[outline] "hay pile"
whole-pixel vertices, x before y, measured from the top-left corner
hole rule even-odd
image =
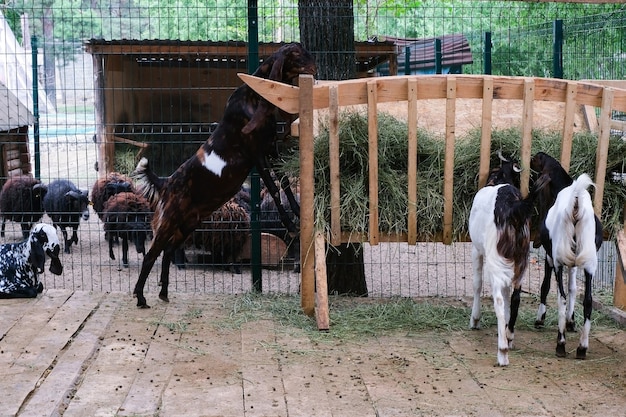
[[[368,128],[366,115],[351,111],[342,113],[339,120],[341,188],[341,230],[366,233],[368,226]],[[381,232],[402,233],[407,231],[407,151],[407,124],[381,112],[379,119],[379,220]],[[442,231],[443,194],[444,138],[424,130],[418,130],[418,175],[417,188],[418,232],[422,238],[429,238]],[[457,138],[455,147],[453,232],[455,240],[467,235],[467,224],[473,197],[477,190],[480,143],[480,130],[474,130],[464,137]],[[602,218],[603,225],[609,236],[613,236],[623,225],[623,211],[626,200],[626,184],[614,178],[613,172],[626,172],[626,142],[617,137],[611,137],[608,155],[609,172],[606,180]],[[329,179],[328,124],[323,122],[321,132],[315,140],[314,154],[315,174],[315,226],[317,230],[328,230],[330,226],[330,188]],[[597,143],[597,137],[590,133],[577,133],[574,138],[570,172],[574,177],[585,171],[594,177]],[[499,164],[496,154],[497,149],[519,158],[521,131],[517,127],[492,132],[492,166]],[[543,151],[558,158],[560,154],[560,132],[535,130],[532,139],[532,153]],[[299,176],[299,158],[297,148],[284,155],[280,165],[288,176]]]

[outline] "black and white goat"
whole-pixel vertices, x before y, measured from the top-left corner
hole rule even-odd
[[[480,327],[481,305],[481,295],[484,275],[491,283],[494,308],[498,325],[498,346],[497,361],[500,366],[509,365],[508,352],[513,343],[515,326],[520,301],[521,281],[527,267],[530,247],[530,220],[532,213],[535,190],[524,200],[518,187],[512,184],[519,183],[520,166],[515,162],[505,159],[500,155],[502,162],[500,167],[492,170],[486,186],[479,190],[474,197],[469,219],[469,231],[473,247],[472,254],[474,276],[473,281],[474,298],[469,328],[476,329]]]
[[[155,194],[149,190],[156,183],[154,187],[159,188],[153,223],[154,237],[151,247],[144,257],[140,273],[133,292],[137,299],[137,307],[148,308],[143,291],[147,278],[159,255],[163,253],[159,298],[168,302],[169,269],[174,253],[191,233],[201,226],[201,221],[235,195],[253,167],[260,167],[262,178],[266,173],[265,166],[268,156],[275,153],[276,125],[276,107],[263,98],[246,85],[242,85],[234,91],[227,102],[224,114],[210,138],[170,176],[162,180],[145,168],[142,177],[148,185],[145,195]],[[262,63],[253,75],[289,84],[301,74],[316,74],[314,57],[298,43],[285,44]],[[148,161],[140,161],[146,168]]]
[[[546,213],[540,224],[540,241],[546,252],[544,279],[541,288],[540,303],[535,324],[536,328],[544,325],[547,296],[549,292],[552,272],[554,269],[557,283],[558,333],[556,355],[560,357],[566,357],[565,342],[565,331],[575,331],[574,315],[577,287],[576,275],[578,267],[584,267],[585,289],[583,301],[583,310],[584,322],[576,355],[577,359],[585,359],[589,344],[590,321],[592,309],[591,283],[597,268],[597,252],[602,244],[603,234],[601,222],[595,214],[588,188],[595,185],[587,174],[581,174],[574,182],[555,158],[541,152],[532,157],[531,168],[541,174],[539,180],[548,178],[552,186],[544,190],[540,199],[540,213]],[[563,267],[568,267],[568,293],[564,290]]]
[[[63,267],[59,258],[60,247],[59,240],[54,227],[48,224],[40,223],[33,227],[27,240],[19,243],[13,243],[0,245],[0,298],[33,298],[44,289],[37,276],[44,271],[46,255],[51,258],[50,272],[59,276],[63,271]]]

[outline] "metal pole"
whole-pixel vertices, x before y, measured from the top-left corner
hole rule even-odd
[[[492,49],[491,32],[484,32],[484,40],[483,63],[484,69],[483,71],[485,75],[492,75]]]
[[[405,58],[404,73],[405,75],[409,75],[411,74],[410,63],[411,51],[409,46],[406,46],[405,49]]]
[[[32,72],[33,117],[34,117],[33,135],[34,139],[34,157],[35,171],[34,176],[37,180],[41,178],[40,165],[41,167],[40,154],[40,132],[39,119],[38,96],[38,65],[37,61],[38,45],[37,36],[31,36]]]
[[[441,74],[442,72],[442,48],[441,39],[435,39],[435,73],[437,74]]]
[[[553,23],[553,77],[556,78],[562,79],[564,75],[563,72],[563,20],[555,20]]]
[[[260,175],[254,167],[250,175],[251,187],[251,256],[252,286],[254,292],[262,292],[261,244],[260,205]],[[258,9],[257,0],[248,0],[248,71],[251,75],[257,68],[259,63],[258,28]]]

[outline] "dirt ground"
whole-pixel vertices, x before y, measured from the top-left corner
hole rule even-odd
[[[299,327],[245,306],[250,300],[238,296],[174,293],[169,304],[158,301],[155,292],[147,296],[152,309],[138,309],[129,294],[46,289],[37,299],[3,300],[0,304],[0,388],[5,395],[0,403],[0,415],[35,416],[49,415],[78,416],[390,416],[623,416],[626,409],[626,334],[620,329],[594,324],[587,361],[573,360],[577,335],[568,334],[568,358],[554,357],[555,328],[537,330],[527,323],[519,323],[509,368],[495,367],[496,328],[490,325],[479,331],[447,329],[380,331],[359,337],[344,338],[331,326],[330,333],[316,334],[312,322]],[[534,309],[525,296],[522,309]]]

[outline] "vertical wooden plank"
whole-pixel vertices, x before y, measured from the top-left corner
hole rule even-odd
[[[417,240],[417,157],[418,149],[417,126],[417,78],[412,78],[408,80],[407,90],[408,104],[408,170],[408,218],[407,220],[408,244],[415,245]]]
[[[322,232],[315,232],[315,264],[316,286],[316,319],[318,330],[329,330],[329,312],[328,297],[327,278],[326,261],[325,240]]]
[[[492,118],[493,96],[493,78],[489,76],[484,76],[483,81],[482,114],[481,119],[481,141],[480,150],[479,173],[479,188],[484,187],[488,178],[490,170],[491,144],[492,132]]]
[[[561,155],[560,159],[562,167],[568,172],[570,167],[572,146],[574,122],[576,108],[577,82],[570,81],[567,85],[566,98],[565,103],[561,149]]]
[[[299,139],[300,179],[301,217],[300,230],[301,260],[301,305],[305,314],[313,317],[315,302],[314,295],[315,285],[313,243],[314,221],[314,161],[313,154],[314,150],[313,119],[313,88],[314,80],[311,75],[300,75],[299,80],[300,101],[299,118],[300,116]]]
[[[455,143],[456,95],[456,77],[450,76],[447,80],[446,115],[445,125],[446,125],[445,141],[444,178],[443,192],[444,200],[443,227],[443,235],[442,239],[444,244],[452,244],[453,216],[453,203],[454,197],[453,193],[454,183],[454,155]]]
[[[94,101],[96,129],[95,137],[98,151],[98,174],[100,178],[106,176],[106,163],[107,157],[105,143],[107,138],[105,126],[106,126],[105,113],[105,82],[103,61],[105,58],[99,54],[94,54],[92,57],[94,76]]]
[[[339,109],[338,102],[338,87],[332,84],[329,88],[329,153],[330,175],[330,193],[331,227],[330,240],[332,245],[337,246],[341,244],[340,205],[340,175],[339,152],[339,118],[338,113]]]
[[[605,87],[603,91],[601,106],[601,110],[599,122],[599,130],[598,143],[596,157],[596,170],[594,180],[596,184],[594,199],[594,208],[595,214],[599,217],[601,216],[606,172],[607,168],[607,157],[609,145],[611,116],[614,91],[611,87]]]
[[[369,243],[376,246],[379,242],[378,188],[378,128],[377,105],[377,82],[373,80],[367,82],[368,100],[368,149],[369,171]]]
[[[534,87],[534,80],[528,77],[524,82],[523,104],[522,127],[521,150],[521,158],[522,171],[520,177],[520,190],[523,196],[527,196],[529,191],[530,169],[531,149],[532,139],[533,117]]]

